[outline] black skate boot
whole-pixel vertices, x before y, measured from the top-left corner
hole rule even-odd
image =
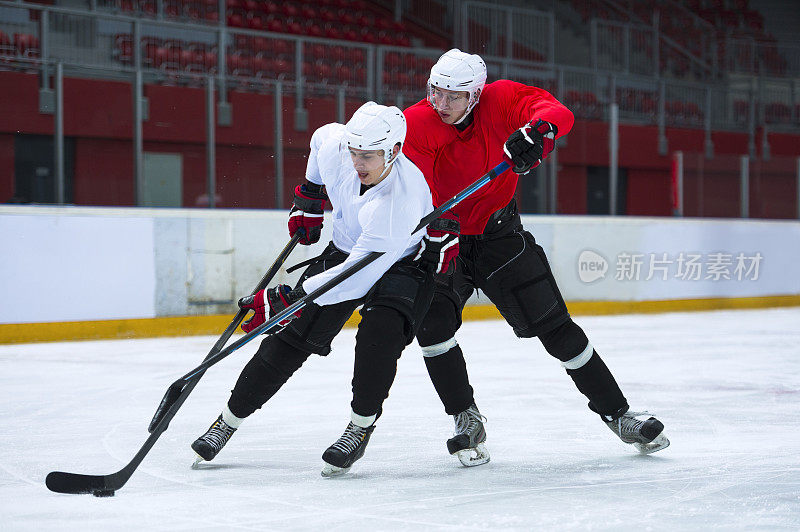
[[[222,449],[237,429],[225,423],[221,414],[210,427],[207,432],[192,443],[191,447],[198,455],[193,467],[197,466],[202,460],[211,461]]]
[[[326,463],[321,473],[323,477],[329,477],[341,475],[345,473],[349,470],[353,463],[362,457],[371,435],[375,427],[374,425],[364,428],[350,422],[343,434],[338,440],[325,451],[322,457],[325,463]]]
[[[602,416],[607,426],[625,443],[632,444],[641,454],[649,454],[663,449],[669,446],[670,442],[663,433],[664,425],[659,420],[645,412],[634,412],[629,410],[614,420],[606,416]]]
[[[470,407],[454,416],[455,426],[455,435],[447,441],[447,448],[451,455],[456,455],[462,464],[469,467],[485,464],[490,461],[490,456],[485,446],[486,434],[484,427],[485,417],[481,415],[474,402]]]

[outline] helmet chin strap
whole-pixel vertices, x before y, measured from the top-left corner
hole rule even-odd
[[[464,113],[460,119],[456,121],[453,125],[458,125],[462,123],[468,116],[477,103],[481,93],[480,89],[474,91],[470,91],[470,99]]]
[[[381,174],[378,179],[381,180],[386,176],[391,169],[391,167],[396,159],[402,151],[398,151],[398,153],[392,156],[389,160],[385,165],[384,171]]]

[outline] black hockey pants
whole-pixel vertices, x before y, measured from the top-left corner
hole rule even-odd
[[[473,389],[470,385],[463,354],[454,337],[461,324],[461,311],[475,289],[483,291],[520,338],[539,337],[548,353],[561,361],[578,388],[589,400],[591,409],[603,415],[614,416],[627,410],[627,403],[612,375],[597,353],[592,350],[582,329],[572,321],[552,273],[544,251],[531,234],[523,228],[513,200],[508,206],[494,213],[482,235],[461,235],[460,252],[453,274],[437,276],[434,298],[417,335],[431,379],[449,415],[454,415],[474,403]]]
[[[313,352],[324,356],[330,353],[330,344],[356,308],[362,304],[361,319],[356,337],[352,408],[355,413],[365,416],[380,415],[383,401],[387,398],[396,373],[396,365],[402,351],[413,339],[419,324],[431,301],[434,283],[431,275],[418,268],[407,258],[394,264],[378,281],[364,298],[323,306],[309,304],[300,317],[295,319],[279,332],[265,338],[255,355],[244,368],[232,392],[228,405],[232,413],[238,417],[247,417],[266,403],[304,362]],[[309,277],[343,262],[347,255],[330,244],[317,261],[307,268],[298,284]]]

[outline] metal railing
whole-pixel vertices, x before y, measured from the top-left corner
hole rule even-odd
[[[727,72],[774,77],[795,77],[800,76],[800,44],[781,44],[773,42],[759,42],[752,38],[729,38],[725,39],[722,54],[724,67]]]
[[[496,56],[514,60],[549,63],[553,63],[555,55],[555,18],[553,12],[545,12],[515,7],[508,7],[480,2],[464,2],[461,13],[461,35],[464,48],[483,55]]]
[[[197,25],[104,12],[76,10],[0,1],[0,30],[14,37],[14,43],[0,43],[0,65],[13,60],[19,65],[47,69],[50,64],[62,63],[68,73],[81,69],[127,80],[134,72],[141,71],[145,81],[203,86],[207,75],[215,76],[220,102],[225,103],[228,89],[259,91],[279,80],[296,95],[298,124],[302,130],[304,94],[335,94],[341,87],[349,97],[408,102],[423,96],[429,70],[442,50],[384,46],[232,28],[221,25]],[[518,21],[538,23],[542,29],[529,48],[508,47],[510,40],[489,42],[482,54],[488,65],[490,79],[509,78],[543,87],[573,105],[579,117],[602,119],[607,116],[607,104],[617,101],[621,120],[711,128],[738,129],[745,125],[753,129],[764,122],[780,129],[800,125],[800,98],[796,80],[775,78],[749,78],[743,83],[697,85],[691,82],[659,79],[655,70],[658,42],[651,27],[593,21],[595,67],[589,69],[552,64],[552,14],[528,10],[529,20],[520,16],[520,10],[494,9],[491,4],[465,2],[463,8],[474,17],[482,10],[503,14],[501,24],[509,23],[508,14],[512,12],[511,35]],[[528,51],[547,49],[549,55],[531,60]],[[42,89],[48,89],[48,76],[42,76]],[[609,94],[612,76],[615,94]]]
[[[0,42],[0,68],[18,68],[41,73],[40,109],[52,112],[55,105],[51,76],[60,64],[60,76],[69,75],[131,80],[137,95],[136,123],[148,115],[142,101],[142,83],[162,83],[203,87],[216,105],[217,124],[228,125],[231,119],[228,91],[235,90],[275,94],[275,145],[276,206],[282,196],[281,102],[287,92],[295,95],[294,129],[301,131],[309,127],[305,97],[320,94],[336,99],[336,120],[345,121],[345,98],[371,99],[404,107],[424,97],[428,72],[443,50],[374,45],[233,28],[222,25],[200,25],[101,11],[85,11],[0,1],[0,30],[13,36],[11,44]],[[697,83],[659,77],[633,54],[626,58],[609,49],[605,63],[586,68],[553,64],[551,47],[549,57],[532,59],[505,43],[500,55],[474,50],[485,58],[491,79],[506,78],[547,89],[567,105],[580,119],[609,121],[614,105],[621,123],[658,125],[660,153],[668,154],[665,127],[695,128],[705,130],[705,156],[712,157],[711,130],[724,129],[748,132],[751,156],[756,152],[758,127],[797,132],[800,127],[800,96],[796,80],[781,78],[747,77],[724,84]],[[630,49],[657,42],[651,28],[614,23],[597,27],[623,28]],[[135,172],[141,172],[142,127],[134,136]],[[552,31],[553,19],[534,12],[530,15]],[[213,182],[213,137],[209,144],[209,182]],[[553,171],[551,195],[558,182]],[[552,35],[543,30],[544,38],[551,41]]]

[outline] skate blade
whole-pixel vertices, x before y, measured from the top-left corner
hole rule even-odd
[[[343,475],[349,471],[351,467],[342,468],[326,463],[321,472],[321,476],[327,478],[335,477]]]
[[[662,432],[655,439],[650,442],[645,444],[639,443],[633,443],[633,446],[642,454],[650,454],[661,450],[667,448],[670,444],[670,442]]]
[[[480,443],[474,448],[470,448],[459,451],[455,453],[462,465],[468,467],[472,467],[484,464],[490,462],[490,455],[484,443]]]
[[[202,456],[196,455],[195,459],[191,466],[191,469],[199,469],[199,465],[205,460],[201,457]]]

